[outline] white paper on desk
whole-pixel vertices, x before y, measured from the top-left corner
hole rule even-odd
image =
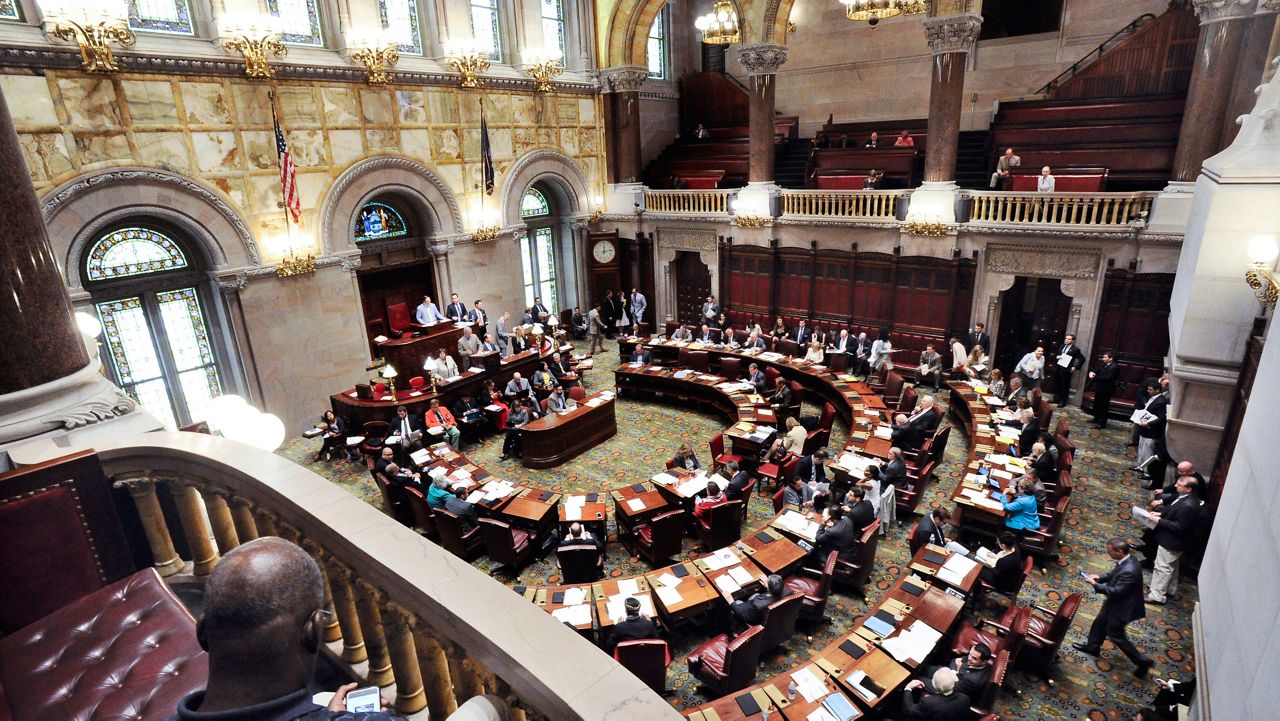
[[[738,565],[729,570],[728,574],[741,588],[754,582],[755,577],[741,565]]]
[[[410,458],[416,465],[424,465],[430,459],[430,452],[424,448],[413,452],[410,454]]]
[[[585,587],[575,587],[564,590],[564,605],[569,606],[575,606],[581,604],[586,600],[587,590]]]
[[[625,607],[625,599],[620,595],[616,595],[607,599],[605,612],[607,616],[612,622],[617,623],[626,617]]]
[[[434,436],[443,436],[445,432],[445,428],[442,426],[434,426],[427,428],[427,433]]]
[[[593,398],[584,402],[584,405],[591,407],[598,407],[607,401],[605,399],[596,397],[598,398]]]
[[[985,457],[987,462],[992,465],[1004,465],[1008,458],[1007,454],[989,454]]]
[[[401,441],[401,436],[398,434],[393,434],[384,438],[384,446],[392,446],[399,445]]]
[[[357,398],[358,396],[358,392],[356,391],[352,391],[346,394],[348,395],[348,396],[353,398]]]
[[[633,512],[638,512],[645,509],[645,505],[643,499],[637,498],[630,499],[626,502],[629,510]]]
[[[640,585],[638,579],[634,578],[620,580],[618,583],[618,593],[624,596],[634,596],[640,593]]]
[[[874,702],[877,696],[874,692],[862,685],[862,683],[867,677],[866,671],[861,670],[857,670],[848,677],[849,686],[853,688],[856,693],[868,702]]]
[[[874,434],[875,438],[887,439],[891,439],[892,435],[892,429],[888,426],[881,425],[876,427]]]
[[[665,486],[675,483],[678,479],[674,476],[665,472],[660,472],[652,477],[651,479],[654,483]]]
[[[556,620],[576,626],[591,625],[591,607],[588,603],[563,607],[552,612],[552,615]]]
[[[739,563],[739,558],[728,548],[722,548],[717,551],[703,560],[711,570],[716,570],[729,567]]]
[[[583,506],[579,504],[565,504],[565,514],[566,520],[577,521],[582,519],[582,512]]]
[[[896,660],[903,662],[909,659],[914,660],[917,664],[922,663],[932,650],[942,634],[921,621],[916,619],[909,628],[892,638],[887,639],[881,642],[881,648],[892,655]]]
[[[677,604],[682,600],[682,596],[675,588],[666,586],[658,586],[655,591],[663,605],[669,608]]]
[[[977,562],[957,553],[950,556],[936,574],[936,578],[952,585],[961,585],[966,575],[977,566]]]
[[[664,572],[658,579],[659,584],[664,587],[676,588],[681,583],[681,579],[668,572]]]
[[[1007,480],[1012,480],[1014,477],[1013,473],[1005,470],[993,468],[990,473],[992,477]]]
[[[970,553],[969,549],[961,544],[953,540],[946,542],[945,549],[959,555],[967,557]]]
[[[473,504],[478,502],[486,497],[486,493],[482,490],[476,490],[471,493],[467,498],[467,502]]]
[[[731,596],[738,591],[741,590],[741,586],[734,581],[728,574],[717,577],[714,584],[726,595]]]
[[[686,497],[692,497],[699,494],[706,490],[709,480],[707,476],[703,474],[699,474],[679,485],[676,490],[679,495]]]
[[[485,407],[485,411],[496,412],[502,412],[503,408],[495,404],[491,404]]]
[[[798,690],[808,703],[812,703],[828,694],[824,683],[807,667],[790,674],[796,684]]]
[[[819,706],[812,712],[806,716],[806,721],[839,721],[836,717],[831,714],[824,706]]]

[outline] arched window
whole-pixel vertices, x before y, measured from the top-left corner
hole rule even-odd
[[[562,0],[540,0],[544,47],[558,47],[562,58],[567,58],[567,52],[565,36],[565,20]]]
[[[357,217],[353,231],[353,239],[358,243],[367,241],[401,237],[408,235],[409,229],[401,212],[386,202],[368,202],[363,206]]]
[[[521,218],[526,219],[550,214],[550,206],[544,194],[536,188],[532,187],[527,190],[522,198],[521,205]]]
[[[308,46],[323,46],[324,42],[318,0],[266,0],[268,12],[280,20],[281,30],[280,39],[283,43]]]
[[[658,79],[666,79],[668,73],[666,31],[669,13],[669,5],[664,5],[655,18],[649,30],[647,45],[647,55],[648,77]]]
[[[558,309],[558,290],[556,280],[556,231],[558,223],[545,193],[535,187],[530,187],[521,199],[521,218],[525,219],[528,230],[520,239],[520,250],[525,300],[526,307],[532,306],[538,297],[554,314]]]
[[[421,55],[423,51],[419,18],[418,13],[417,0],[378,0],[381,28],[387,40],[395,43],[399,52],[403,54]]]
[[[470,15],[473,37],[479,49],[493,62],[502,62],[502,40],[500,26],[498,0],[470,0]]]
[[[223,391],[216,349],[201,296],[201,286],[206,282],[198,265],[175,239],[155,228],[131,227],[108,232],[92,245],[86,257],[84,270],[86,282],[101,322],[109,370],[116,383],[171,430],[205,419],[209,402]]]
[[[129,27],[135,30],[166,33],[193,35],[193,28],[189,0],[127,0]],[[7,0],[0,0],[1,8]]]
[[[18,0],[0,0],[0,19],[5,20],[15,20],[19,21],[23,20],[20,5]]]

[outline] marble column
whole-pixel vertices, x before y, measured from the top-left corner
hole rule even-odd
[[[748,180],[752,183],[771,183],[774,179],[775,133],[775,85],[777,69],[787,60],[787,50],[786,46],[771,44],[739,45],[739,60],[747,70],[751,81],[751,90],[749,110],[749,163]]]
[[[615,120],[609,136],[612,142],[610,148],[616,159],[614,183],[623,184],[640,183],[643,169],[641,154],[640,100],[639,91],[648,75],[647,68],[636,66],[622,66],[601,70],[601,76],[606,85],[606,91],[612,95],[613,112],[609,115]]]
[[[1264,72],[1270,59],[1269,52],[1276,29],[1280,1],[1270,3],[1260,2],[1254,15],[1244,20],[1245,27],[1232,88],[1227,103],[1221,137],[1218,144],[1219,149],[1227,147],[1235,137],[1239,129],[1238,119],[1252,108],[1256,100],[1255,89],[1261,84]]]
[[[1200,173],[1204,160],[1222,149],[1223,130],[1230,121],[1226,115],[1247,26],[1246,18],[1253,13],[1256,0],[1194,0],[1195,10],[1201,22],[1200,34],[1174,161],[1172,180],[1176,182],[1193,182]]]
[[[928,139],[924,173],[925,183],[954,183],[959,131],[960,127],[967,54],[973,50],[981,29],[982,17],[974,12],[927,18],[923,21],[928,43],[932,52],[931,84],[927,134]]]

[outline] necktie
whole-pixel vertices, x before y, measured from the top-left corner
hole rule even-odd
[[[401,434],[406,440],[410,434],[409,427],[407,417],[402,420],[402,429]]]
[[[435,411],[435,416],[437,420],[438,423],[443,424],[443,419],[439,411]]]

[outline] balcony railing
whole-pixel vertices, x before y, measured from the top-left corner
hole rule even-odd
[[[729,199],[736,194],[737,190],[645,190],[644,195],[646,213],[697,214],[708,215],[712,214],[727,215]]]
[[[1155,193],[1045,193],[990,191],[967,191],[971,201],[969,223],[1053,225],[1078,225],[1108,227],[1123,227],[1140,218],[1140,214],[1149,213]]]
[[[900,203],[911,194],[909,190],[849,190],[843,191],[821,190],[782,190],[782,217],[816,218],[879,219],[892,221],[897,218]]]
[[[223,438],[191,433],[152,433],[129,438],[98,453],[116,487],[129,489],[158,572],[171,577],[190,564],[196,578],[208,575],[224,552],[261,535],[276,535],[297,543],[316,558],[325,574],[325,601],[335,618],[324,634],[330,652],[367,684],[395,688],[395,707],[403,713],[442,719],[471,697],[493,694],[511,706],[513,719],[579,719],[593,721],[644,721],[681,718],[665,700],[582,637],[475,568],[332,483],[286,459]],[[181,529],[190,558],[183,559],[176,551],[169,528]],[[159,489],[171,496],[178,517],[167,517]]]

